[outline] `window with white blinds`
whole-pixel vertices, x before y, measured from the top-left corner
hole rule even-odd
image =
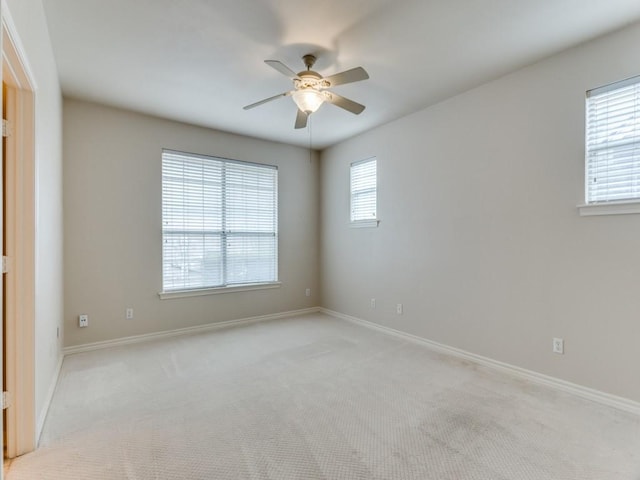
[[[163,291],[168,292],[273,282],[277,282],[278,270],[277,167],[262,165],[167,150],[163,150],[162,159],[163,280]]]
[[[635,77],[587,92],[586,115],[586,204],[614,202],[640,201],[640,77]]]
[[[350,200],[351,212],[350,219],[352,223],[371,224],[375,223],[377,226],[377,161],[375,157],[361,161],[352,163],[350,170]]]

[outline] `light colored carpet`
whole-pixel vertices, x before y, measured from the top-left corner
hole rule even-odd
[[[116,479],[140,480],[177,479],[349,479],[519,480],[534,479],[591,480],[640,480],[640,418],[432,352],[427,348],[319,314],[67,356],[38,450],[13,461],[7,480]]]

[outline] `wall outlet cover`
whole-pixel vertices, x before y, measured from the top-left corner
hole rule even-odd
[[[553,338],[553,352],[559,354],[564,354],[564,340],[561,338]]]

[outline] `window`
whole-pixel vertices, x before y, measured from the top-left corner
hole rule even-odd
[[[351,210],[350,221],[353,226],[377,226],[377,161],[375,157],[361,161],[352,163],[350,170],[350,204]]]
[[[599,205],[620,202],[640,202],[640,77],[636,77],[587,92],[586,113],[586,167],[585,192],[587,205]],[[611,211],[602,213],[634,213],[628,210],[624,211]]]
[[[277,167],[261,165],[199,155],[163,150],[162,159],[163,280],[163,292],[179,291],[277,282]]]

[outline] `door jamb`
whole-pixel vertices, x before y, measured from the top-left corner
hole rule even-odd
[[[35,85],[13,23],[4,6],[2,13],[2,80],[7,86],[7,117],[13,116],[13,128],[7,144],[6,172],[7,199],[5,225],[6,250],[10,259],[10,271],[5,277],[7,295],[5,299],[7,312],[5,366],[7,377],[7,389],[13,399],[7,409],[7,457],[11,458],[34,450],[36,446],[35,375],[35,223],[36,218],[35,199]]]

